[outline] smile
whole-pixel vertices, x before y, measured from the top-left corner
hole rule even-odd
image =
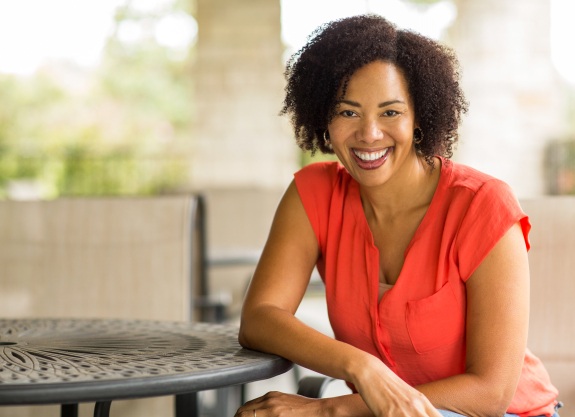
[[[358,167],[365,170],[373,170],[378,168],[384,164],[390,155],[393,151],[394,147],[390,147],[374,151],[368,151],[356,149],[352,149],[352,154]]]
[[[369,152],[361,151],[354,149],[353,150],[354,154],[360,159],[363,161],[374,161],[379,159],[385,156],[388,152],[390,148],[387,148],[382,150],[374,152]]]

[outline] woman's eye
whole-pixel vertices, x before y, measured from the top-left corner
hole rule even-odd
[[[356,113],[350,110],[344,110],[339,114],[345,117],[354,117]]]
[[[398,111],[392,110],[388,110],[384,112],[383,115],[387,117],[392,117],[396,116],[400,114]]]

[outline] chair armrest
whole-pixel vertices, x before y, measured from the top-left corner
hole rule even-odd
[[[327,387],[334,379],[329,377],[322,376],[318,377],[314,376],[308,376],[303,378],[299,381],[297,394],[310,398],[321,398],[324,392]]]

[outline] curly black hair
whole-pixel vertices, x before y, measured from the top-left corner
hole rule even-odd
[[[347,83],[356,70],[373,61],[380,60],[394,64],[401,70],[407,81],[410,95],[414,104],[415,119],[423,135],[415,149],[432,165],[433,156],[439,155],[450,158],[458,138],[457,130],[463,113],[467,112],[467,103],[459,83],[459,64],[453,51],[433,40],[411,31],[399,30],[390,22],[378,15],[368,14],[341,19],[322,25],[311,34],[306,45],[291,57],[286,67],[285,76],[287,80],[285,101],[280,114],[290,115],[297,142],[301,149],[313,152],[334,153],[324,144],[323,135],[335,114],[335,107],[340,98],[337,93],[342,87],[344,95]]]

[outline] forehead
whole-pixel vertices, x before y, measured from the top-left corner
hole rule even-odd
[[[384,61],[374,61],[358,69],[347,81],[345,87],[345,91],[340,91],[345,97],[356,96],[370,96],[374,95],[379,96],[383,95],[388,98],[394,97],[398,99],[409,100],[410,98],[407,81],[401,69],[394,64]]]

